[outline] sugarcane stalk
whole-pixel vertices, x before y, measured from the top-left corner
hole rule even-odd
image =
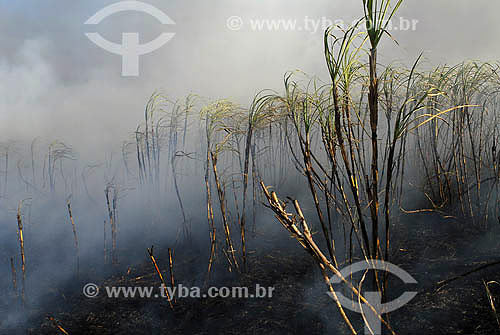
[[[207,219],[210,230],[209,229],[210,242],[211,246],[207,272],[205,282],[205,287],[209,280],[213,262],[215,257],[216,249],[216,228],[214,222],[214,215],[213,211],[211,193],[209,176],[210,172],[209,165],[210,167],[209,144],[207,146],[207,153],[205,171],[205,182],[206,192],[207,214]]]
[[[54,317],[49,317],[49,320],[53,323],[54,327],[58,329],[62,334],[69,335],[69,334],[58,322]]]
[[[107,206],[110,225],[111,229],[112,247],[112,264],[118,264],[117,258],[117,254],[116,250],[117,242],[116,240],[117,236],[116,210],[117,194],[116,189],[109,183],[105,189],[105,193]],[[112,199],[111,196],[111,190],[113,190]]]
[[[72,227],[75,245],[76,250],[77,266],[76,268],[77,278],[79,277],[80,257],[79,256],[79,248],[77,232],[76,227],[72,213],[71,204],[69,199],[68,198],[67,203],[68,213]]]
[[[21,298],[22,304],[25,305],[25,283],[26,279],[25,264],[25,251],[24,247],[23,226],[21,212],[22,204],[22,200],[19,204],[17,212],[18,233],[18,237],[20,246],[21,264],[22,275]]]
[[[153,265],[159,277],[162,284],[168,300],[170,308],[173,310],[174,308],[172,303],[172,299],[168,290],[167,287],[166,283],[161,272],[159,268],[156,260],[153,254],[153,245],[150,250],[149,247],[147,250]]]
[[[210,152],[212,161],[212,165],[217,189],[222,217],[223,225],[225,236],[227,251],[230,256],[230,260],[228,257],[229,264],[232,264],[238,271],[239,269],[238,263],[235,254],[235,250],[233,246],[232,240],[226,213],[225,200],[225,193],[223,188],[220,182],[219,176],[217,168],[217,154],[213,152]],[[225,256],[228,256],[227,252]]]
[[[173,252],[171,248],[168,248],[169,260],[169,268],[171,287],[174,288],[175,286],[175,281],[173,271]],[[173,300],[175,304],[176,300],[175,296],[174,295]]]

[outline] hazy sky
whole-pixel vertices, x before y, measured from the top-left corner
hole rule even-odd
[[[80,1],[54,0],[0,0],[0,40],[0,140],[41,136],[48,139],[62,139],[78,147],[108,147],[120,143],[142,119],[145,103],[154,89],[162,89],[173,97],[180,97],[191,92],[214,98],[230,98],[246,105],[258,90],[265,88],[280,89],[284,71],[299,69],[312,75],[325,76],[321,29],[315,32],[296,29],[292,31],[256,31],[251,29],[251,19],[297,20],[297,26],[303,26],[305,18],[319,22],[342,19],[349,23],[362,15],[361,1],[349,0],[233,0],[229,1],[145,0],[168,15],[176,25],[162,25],[154,18],[144,13],[122,12],[109,17],[97,26],[84,25],[85,21],[102,8],[117,1],[91,0]],[[405,0],[395,22],[401,17],[418,20],[415,31],[392,31],[393,37],[399,41],[399,47],[387,38],[381,53],[381,61],[412,60],[421,52],[434,63],[452,63],[471,58],[496,60],[500,50],[497,14],[500,10],[500,2],[489,0]],[[139,32],[141,44],[154,39],[162,32],[175,32],[175,37],[158,51],[140,57],[140,77],[121,77],[121,56],[111,54],[96,46],[85,36],[84,32],[97,32],[110,41],[120,43],[123,32]],[[240,16],[244,25],[238,32],[227,28],[227,19],[233,16]]]

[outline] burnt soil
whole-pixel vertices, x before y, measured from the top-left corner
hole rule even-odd
[[[70,281],[65,288],[54,288],[53,294],[36,307],[27,307],[30,311],[27,327],[0,329],[0,334],[63,334],[58,325],[70,334],[343,334],[348,333],[333,302],[328,296],[317,267],[306,252],[283,230],[272,236],[256,236],[260,246],[249,250],[247,270],[244,274],[227,274],[227,265],[220,258],[210,283],[214,286],[247,286],[252,291],[256,284],[266,287],[274,287],[273,296],[269,298],[178,298],[172,311],[166,299],[106,298],[102,293],[96,298],[87,298],[82,295],[82,287],[88,278]],[[411,225],[394,229],[391,261],[411,274],[419,282],[413,289],[420,292],[410,303],[390,315],[390,322],[397,334],[500,334],[499,327],[489,302],[483,282],[500,281],[500,264],[485,267],[440,287],[437,283],[500,260],[499,231],[484,233],[454,221],[430,220],[423,216],[414,218]],[[107,275],[98,282],[101,289],[105,286],[159,287],[160,282],[145,251],[144,261],[126,266],[126,260],[120,259],[122,266],[112,275]],[[176,248],[174,258],[174,275],[177,282],[187,287],[203,285],[206,268],[206,256],[187,247]],[[155,255],[168,283],[169,278],[167,249],[157,245]],[[490,289],[497,305],[500,309],[500,285],[490,284]],[[348,312],[357,326],[359,333],[363,335],[363,327],[359,315]],[[21,309],[10,296],[12,302],[9,308]]]

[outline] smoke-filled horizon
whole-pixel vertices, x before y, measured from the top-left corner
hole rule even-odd
[[[104,154],[117,149],[142,119],[146,102],[153,92],[161,89],[173,100],[192,93],[212,99],[227,98],[245,106],[249,105],[253,96],[262,89],[282,90],[283,73],[297,69],[326,80],[327,74],[323,56],[323,30],[329,22],[352,22],[363,15],[359,3],[340,1],[251,1],[242,3],[233,1],[192,2],[174,1],[146,1],[168,15],[177,24],[163,26],[154,18],[145,13],[123,12],[108,17],[96,26],[84,25],[87,19],[115,1],[66,2],[61,0],[16,2],[1,0],[0,5],[0,27],[3,31],[0,58],[0,107],[1,141],[16,140],[30,141],[36,137],[67,142],[88,159],[103,159]],[[494,15],[500,8],[500,4],[489,1],[406,1],[394,21],[398,25],[400,18],[415,20],[415,29],[400,31],[394,29],[390,32],[399,45],[386,38],[379,59],[384,64],[399,60],[409,65],[422,51],[431,64],[451,64],[467,59],[494,60],[500,47],[492,42],[498,33]],[[93,44],[84,34],[94,31],[99,33],[106,39],[120,44],[123,32],[139,32],[141,44],[153,40],[162,32],[172,32],[176,35],[165,45],[152,53],[140,57],[140,77],[121,77],[121,56],[112,54]],[[240,17],[243,24],[240,30],[230,30],[227,19],[234,16]],[[284,26],[257,28],[254,23],[259,20],[273,20]],[[297,27],[292,29],[279,20],[296,22]]]

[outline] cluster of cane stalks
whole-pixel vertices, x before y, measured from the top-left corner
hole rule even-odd
[[[70,160],[74,159],[74,153],[71,147],[60,141],[55,141],[49,144],[46,161],[44,159],[43,178],[43,187],[46,183],[46,175],[48,178],[49,187],[51,192],[54,192],[56,187],[56,179],[57,181],[56,169],[59,168],[60,176],[63,180],[65,184],[67,184],[67,180],[64,174],[63,163],[66,160]],[[47,163],[45,166],[45,161]],[[31,165],[34,167],[34,164]]]
[[[222,224],[222,229],[224,237],[224,246],[222,251],[228,264],[228,270],[233,272],[233,269],[239,270],[239,263],[237,258],[230,227],[230,221],[228,217],[226,192],[227,190],[227,180],[222,178],[223,172],[219,171],[218,166],[219,159],[224,152],[232,150],[230,142],[234,137],[232,135],[238,132],[238,127],[243,119],[243,112],[240,107],[228,101],[218,101],[205,107],[201,112],[201,116],[205,121],[206,149],[205,176],[206,199],[207,205],[207,218],[210,231],[211,248],[207,276],[207,281],[216,255],[217,247],[217,231],[214,216],[214,200],[212,197],[212,183],[215,183],[215,185]],[[241,226],[242,246],[242,251],[244,251],[244,233],[243,226]],[[211,177],[213,174],[213,182]]]
[[[499,174],[497,96],[499,80],[497,64],[472,62],[420,71],[422,59],[418,58],[410,69],[396,65],[382,66],[376,62],[377,47],[384,30],[383,22],[393,15],[399,3],[386,9],[384,1],[385,18],[377,18],[379,32],[360,32],[361,24],[370,19],[370,9],[365,7],[368,19],[345,31],[333,27],[324,33],[324,52],[331,83],[323,83],[314,78],[298,79],[295,73],[287,73],[284,78],[284,92],[264,91],[258,94],[247,109],[227,100],[219,100],[200,107],[199,128],[179,128],[178,134],[203,131],[204,175],[210,244],[207,281],[219,251],[229,270],[244,271],[246,262],[247,221],[249,217],[255,219],[255,205],[259,193],[254,186],[261,180],[270,180],[277,189],[287,180],[283,173],[294,166],[304,178],[313,204],[312,214],[321,233],[318,245],[326,249],[330,264],[336,268],[356,258],[390,260],[391,233],[400,209],[406,212],[432,211],[467,222],[480,229],[486,229],[498,218],[499,200],[498,196]],[[404,200],[409,187],[421,193],[424,202],[419,208],[406,208]],[[385,298],[388,283],[387,276],[373,272],[372,283]],[[193,105],[186,103],[182,113],[169,112],[165,115],[183,115],[184,127],[193,126]],[[148,164],[146,159],[139,158],[139,170]],[[249,202],[250,186],[253,202],[251,215]],[[143,157],[143,150],[139,148],[137,157]],[[180,200],[178,184],[175,190]],[[368,53],[368,63],[363,59]],[[162,142],[155,139],[155,146]]]
[[[0,143],[0,159],[3,159],[3,182],[0,182],[0,188],[2,196],[7,197],[10,186],[15,190],[14,185],[9,185],[9,180],[15,177],[12,161],[14,161],[19,184],[25,186],[27,193],[34,194],[39,194],[47,192],[55,193],[59,183],[66,192],[71,193],[71,188],[75,186],[72,183],[75,177],[71,171],[74,167],[67,163],[72,161],[76,161],[76,154],[70,146],[59,140],[52,141],[47,144],[46,152],[42,151],[42,158],[36,149],[41,146],[38,138],[34,138],[30,144],[29,149],[30,156],[21,155],[19,151],[19,143],[12,140]]]
[[[432,85],[438,87],[444,94],[430,98],[427,104],[425,114],[431,114],[437,109],[452,105],[463,106],[452,113],[448,113],[432,120],[428,126],[416,130],[417,134],[415,144],[415,163],[424,173],[424,181],[422,189],[429,203],[429,209],[444,212],[453,209],[455,218],[486,232],[499,216],[499,171],[500,158],[498,150],[500,136],[498,107],[500,102],[497,95],[500,82],[499,64],[473,62],[462,63],[452,67],[442,66],[421,77],[421,85]]]
[[[154,191],[154,196],[147,200],[153,209],[159,207],[162,180],[165,185],[164,191],[170,192],[172,183],[183,219],[182,226],[183,237],[189,240],[191,231],[184,204],[182,198],[179,183],[179,174],[176,168],[180,158],[192,158],[190,153],[186,153],[186,140],[188,131],[190,127],[190,117],[197,97],[190,95],[183,101],[171,101],[163,92],[155,92],[150,98],[146,106],[143,124],[138,126],[134,134],[135,142],[125,142],[122,148],[123,160],[128,180],[134,174],[129,166],[128,157],[134,148],[138,167],[137,177],[143,190],[148,189]],[[168,169],[168,173],[164,174],[164,169]]]
[[[499,176],[498,137],[498,64],[471,62],[452,67],[442,66],[430,71],[419,71],[420,56],[410,70],[393,66],[377,68],[377,50],[380,39],[386,33],[384,23],[393,16],[401,1],[391,7],[388,1],[374,2],[364,1],[365,17],[356,25],[345,31],[332,27],[325,32],[324,41],[325,58],[332,83],[323,84],[314,79],[301,86],[291,73],[284,76],[284,94],[265,94],[261,104],[260,113],[274,117],[274,126],[284,130],[293,163],[305,177],[321,232],[321,244],[327,249],[329,258],[315,256],[319,263],[336,275],[339,264],[352,261],[356,251],[366,260],[390,260],[391,229],[396,223],[392,211],[401,206],[408,186],[405,181],[409,161],[425,174],[418,174],[413,185],[424,194],[429,205],[411,212],[434,211],[461,220],[483,230],[497,219],[500,206],[498,196]],[[304,242],[308,229],[304,229],[302,235],[292,229],[291,216],[281,211],[280,202],[267,192],[263,186],[268,201],[280,221],[309,252],[311,242]],[[373,286],[386,298],[389,277],[373,271],[372,278]],[[344,245],[345,255],[342,261],[338,260],[335,242],[340,240]],[[366,22],[366,33],[358,30],[360,22]],[[295,203],[298,215],[303,219],[297,203]],[[364,54],[368,54],[368,62],[363,61]],[[337,234],[340,225],[343,234]]]

